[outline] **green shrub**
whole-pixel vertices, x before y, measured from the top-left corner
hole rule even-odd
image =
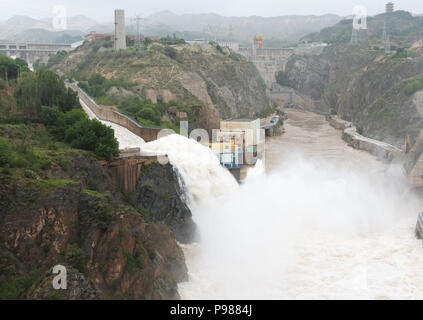
[[[39,180],[40,178],[40,177],[37,173],[30,169],[26,169],[24,173],[25,177],[30,179]]]
[[[418,91],[423,90],[423,75],[421,75],[421,76],[414,80],[408,82],[405,88],[405,93],[410,96],[417,92]]]
[[[79,271],[84,273],[86,270],[86,260],[82,249],[78,244],[74,243],[75,244],[68,244],[66,253],[65,254],[65,259],[67,263],[79,270]]]
[[[77,122],[86,118],[87,118],[87,116],[85,112],[81,109],[72,109],[64,115],[64,121],[66,125],[66,126],[70,126]]]
[[[134,192],[127,191],[123,193],[123,200],[134,207],[135,207],[136,201]]]
[[[1,138],[0,139],[0,166],[4,166],[8,164],[9,164],[9,162],[11,154],[11,148],[9,142]]]
[[[63,156],[60,156],[55,159],[56,163],[66,172],[69,173],[71,168],[71,163],[69,159]]]
[[[104,232],[107,231],[113,217],[113,211],[111,207],[107,206],[103,205],[105,206],[101,206],[96,210],[95,215],[96,225],[100,230]]]
[[[75,123],[66,130],[65,135],[65,141],[71,144],[72,147],[90,151],[93,151],[100,159],[111,160],[112,156],[116,156],[119,154],[118,143],[114,135],[114,130],[95,119],[92,120],[85,118]]]
[[[176,49],[172,48],[174,47],[167,46],[164,49],[164,54],[168,56],[170,58],[175,60],[176,59],[178,54],[176,50]]]
[[[144,207],[143,205],[139,204],[136,209],[137,209],[137,210],[144,218],[147,222],[151,221],[151,216],[149,210]]]

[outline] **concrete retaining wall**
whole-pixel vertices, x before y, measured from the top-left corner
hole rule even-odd
[[[142,173],[142,167],[153,163],[158,160],[156,157],[134,156],[133,157],[121,158],[111,162],[103,163],[109,167],[114,184],[119,187],[122,192],[131,192],[135,191],[136,184]]]
[[[339,130],[343,130],[342,138],[351,146],[356,149],[363,150],[368,152],[374,155],[379,158],[391,161],[400,157],[404,155],[403,151],[389,144],[376,140],[368,138],[363,136],[358,133],[356,127],[350,122],[341,119],[337,116],[327,116],[326,118],[332,127]]]
[[[79,97],[92,111],[99,119],[106,121],[112,122],[117,124],[128,129],[128,130],[142,138],[144,141],[149,142],[157,139],[157,134],[161,129],[154,128],[150,128],[142,127],[134,121],[128,117],[114,110],[109,109],[98,106],[84,91],[75,84],[68,84],[69,87],[78,92]]]

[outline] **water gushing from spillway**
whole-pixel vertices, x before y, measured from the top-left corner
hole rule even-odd
[[[171,164],[177,168],[183,179],[191,199],[190,205],[194,206],[205,201],[214,201],[219,198],[228,196],[233,192],[238,189],[238,184],[230,173],[221,166],[218,159],[213,153],[210,148],[206,147],[191,139],[186,138],[180,135],[174,134],[145,144],[141,149],[144,151],[167,155]]]
[[[292,148],[276,168],[266,175],[262,162],[249,174],[246,182],[239,187],[234,186],[234,181],[213,157],[209,149],[194,141],[176,136],[170,136],[144,146],[148,149],[168,154],[170,162],[179,169],[191,196],[190,206],[201,235],[201,243],[184,246],[190,278],[188,282],[179,285],[179,291],[183,299],[414,299],[423,299],[423,249],[420,241],[414,238],[414,231],[418,202],[411,193],[404,193],[408,186],[396,167],[387,168],[364,154],[348,148],[343,142],[336,148],[319,159],[319,144],[313,144],[308,153]],[[323,127],[320,139],[329,139],[326,135],[329,128]],[[339,161],[341,153],[346,160]],[[301,137],[300,132],[294,138]]]
[[[183,299],[411,299],[423,299],[423,250],[421,242],[414,238],[414,229],[419,205],[412,193],[405,193],[407,184],[395,168],[388,169],[365,154],[347,147],[333,130],[319,120],[315,129],[314,118],[306,118],[304,123],[296,124],[294,119],[287,122],[287,135],[281,140],[274,140],[268,148],[270,153],[265,159],[271,163],[272,170],[266,174],[261,162],[249,175],[245,183],[239,187],[228,171],[222,168],[210,149],[178,135],[169,136],[142,146],[142,150],[168,155],[170,161],[178,170],[186,185],[193,217],[199,228],[201,243],[183,246],[190,277],[188,282],[179,284],[179,292]]]

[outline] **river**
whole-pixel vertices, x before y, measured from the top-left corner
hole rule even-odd
[[[414,229],[419,208],[418,200],[408,188],[399,168],[388,166],[367,153],[350,148],[341,138],[341,132],[331,128],[322,116],[297,110],[287,110],[289,118],[285,123],[286,135],[269,139],[266,144],[266,174],[259,167],[241,187],[222,196],[190,204],[200,230],[201,240],[198,244],[183,246],[191,280],[178,286],[182,299],[423,299],[423,247],[421,241],[414,238]],[[197,199],[206,196],[196,195]]]

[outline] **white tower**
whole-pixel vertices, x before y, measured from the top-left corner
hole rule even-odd
[[[115,10],[115,33],[114,46],[115,50],[126,49],[126,42],[125,21],[125,15],[124,10]]]

